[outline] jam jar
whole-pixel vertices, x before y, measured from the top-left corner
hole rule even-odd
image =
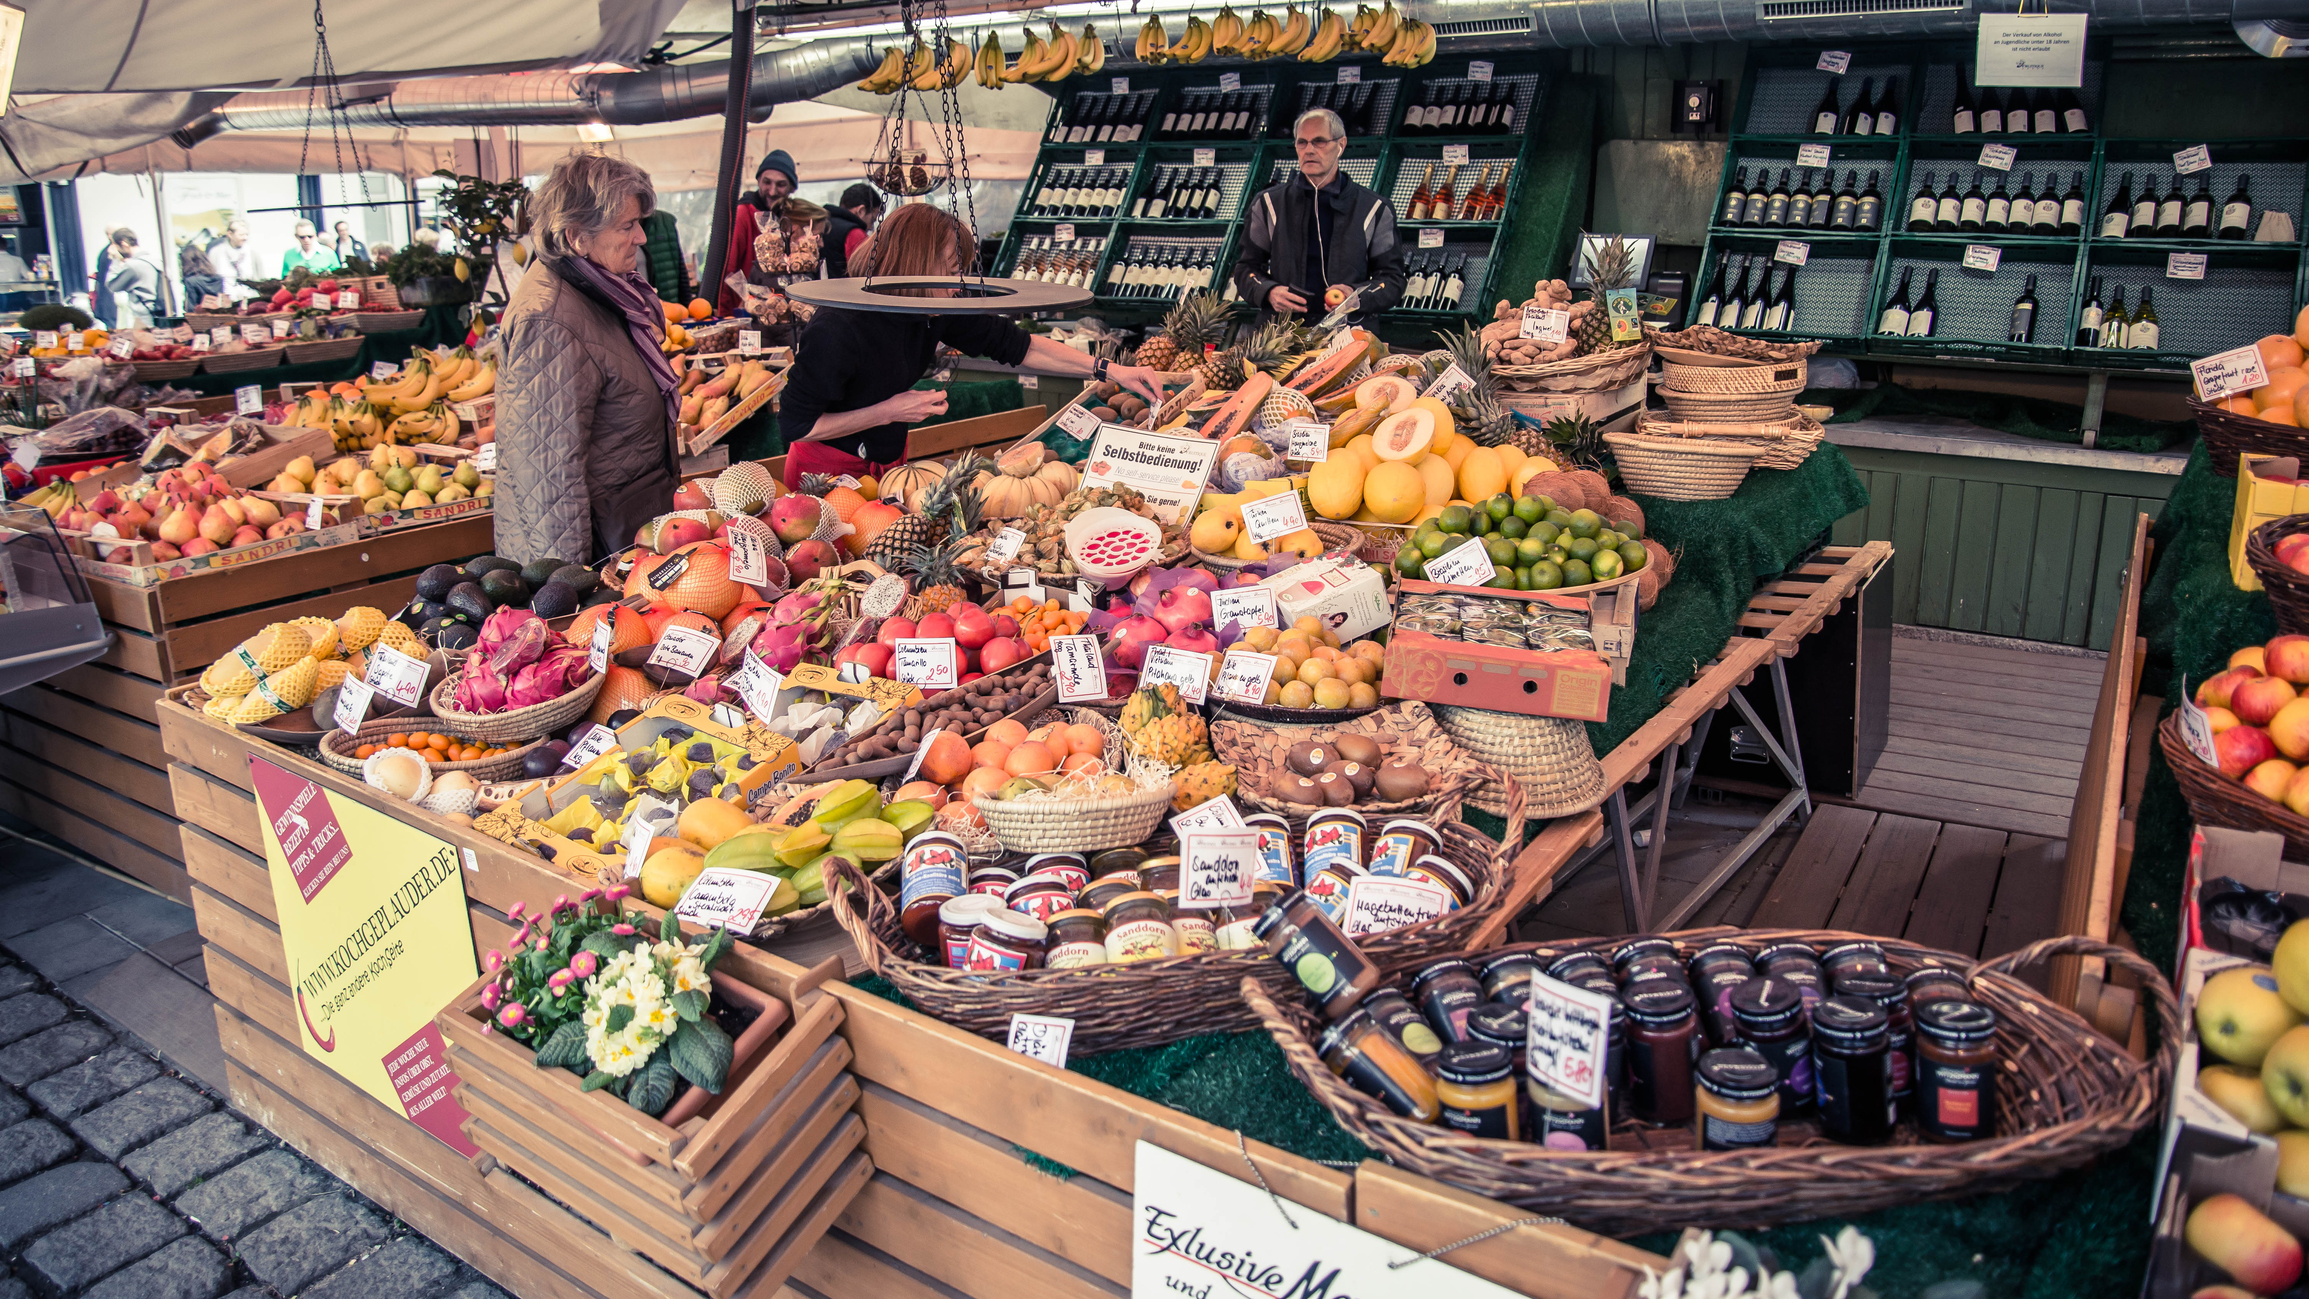
[[[1104,942],[1110,964],[1130,964],[1160,959],[1177,954],[1177,936],[1171,924],[1167,905],[1154,893],[1141,891],[1121,895],[1108,903],[1102,914],[1106,927]]]
[[[1833,977],[1833,989],[1838,996],[1861,997],[1875,1002],[1887,1015],[1889,1052],[1893,1094],[1897,1105],[1905,1107],[1913,1097],[1916,1046],[1914,1022],[1906,982],[1888,969],[1883,973],[1846,973]]]
[[[1090,883],[1090,874],[1086,860],[1081,854],[1072,852],[1040,853],[1029,857],[1018,869],[1022,877],[1045,873],[1055,875],[1065,881],[1071,893],[1078,893]]]
[[[1590,974],[1583,982],[1576,985],[1606,997],[1610,1016],[1607,1034],[1607,1054],[1606,1063],[1607,1085],[1615,1109],[1624,1108],[1623,1096],[1628,1085],[1627,1020],[1625,1002],[1618,986],[1607,973]]]
[[[1341,1017],[1381,982],[1381,971],[1302,890],[1293,891],[1260,916],[1253,933],[1308,992],[1314,995],[1328,1018]]]
[[[1548,1149],[1571,1151],[1601,1151],[1608,1148],[1609,1115],[1605,1106],[1588,1107],[1577,1099],[1552,1090],[1537,1080],[1527,1078],[1524,1085],[1530,1115],[1532,1139]]]
[[[1931,1139],[1946,1141],[1972,1140],[1995,1134],[1995,1080],[1998,1056],[1994,1040],[1997,1018],[1990,1006],[1944,998],[1917,1006],[1914,1011],[1918,1037],[1917,1116],[1921,1130]]]
[[[1609,959],[1613,975],[1623,986],[1641,976],[1631,971],[1630,967],[1639,961],[1647,959],[1661,960],[1681,966],[1677,948],[1671,940],[1657,937],[1642,937],[1625,942],[1611,952]]]
[[[1890,1139],[1896,1116],[1892,1088],[1887,1016],[1874,1001],[1861,997],[1835,996],[1815,1005],[1810,1016],[1815,1093],[1822,1134],[1832,1140],[1859,1145],[1880,1145]]]
[[[1106,906],[1116,898],[1128,893],[1142,891],[1144,887],[1137,872],[1124,871],[1097,878],[1080,893],[1079,903],[1083,908],[1103,913]]]
[[[1697,1057],[1699,1036],[1694,995],[1689,988],[1674,980],[1653,978],[1629,985],[1623,993],[1628,1021],[1628,1092],[1630,1113],[1638,1120],[1656,1126],[1671,1126],[1689,1122],[1694,1114],[1693,1066]]]
[[[1912,1014],[1919,1013],[1924,1005],[1934,1001],[1951,1000],[1970,1002],[1973,998],[1970,988],[1961,972],[1944,966],[1925,966],[1910,972],[1906,977]]]
[[[1464,868],[1440,855],[1429,854],[1418,858],[1403,872],[1405,878],[1432,884],[1443,889],[1451,898],[1450,910],[1457,910],[1469,903],[1478,891],[1478,885]]]
[[[1175,891],[1153,890],[1168,908],[1176,938],[1178,955],[1195,955],[1219,950],[1217,931],[1222,909],[1183,908],[1178,905],[1178,896]]]
[[[939,948],[945,965],[951,968],[964,968],[964,961],[972,932],[985,917],[1003,909],[999,899],[982,894],[968,893],[949,900],[941,906],[939,913]]]
[[[1050,916],[1074,907],[1077,900],[1064,879],[1055,873],[1028,874],[1006,891],[1003,900],[1008,909],[1026,914],[1046,923]]]
[[[1409,1051],[1425,1066],[1443,1049],[1444,1041],[1402,993],[1389,989],[1379,989],[1367,995],[1360,1004]]]
[[[968,849],[957,836],[941,831],[924,831],[905,847],[900,866],[900,927],[907,937],[925,950],[938,951],[939,911],[947,901],[967,892]]]
[[[1447,1044],[1434,1063],[1440,1125],[1477,1137],[1507,1140],[1523,1140],[1520,1097],[1516,1082],[1515,1057],[1503,1046],[1486,1042],[1468,1041]]]
[[[1045,966],[1052,969],[1075,968],[1109,963],[1104,941],[1104,923],[1097,911],[1079,908],[1056,912],[1045,921],[1049,928]]]
[[[1018,872],[1008,867],[997,865],[986,865],[972,868],[969,873],[968,893],[991,896],[998,901],[1004,898],[1010,888],[1018,882],[1020,876]]]
[[[1832,946],[1820,954],[1819,962],[1829,979],[1832,987],[1836,977],[1848,974],[1867,974],[1890,975],[1892,970],[1883,948],[1879,943],[1867,940],[1857,940]]]
[[[1541,961],[1531,953],[1508,953],[1491,957],[1479,965],[1479,976],[1487,1002],[1507,1003],[1519,1007],[1528,1003],[1530,981],[1541,972]]]
[[[1309,818],[1301,849],[1301,868],[1311,887],[1314,877],[1328,867],[1344,867],[1358,874],[1366,869],[1367,822],[1362,815],[1349,809],[1333,807],[1315,813]]]
[[[1730,1003],[1733,992],[1754,975],[1753,962],[1745,950],[1733,944],[1717,944],[1705,948],[1694,954],[1689,964],[1690,981],[1699,1000],[1702,1020],[1711,1041],[1720,1047],[1736,1044],[1739,1038]]]
[[[1311,873],[1304,891],[1317,907],[1335,922],[1343,922],[1346,915],[1349,890],[1354,880],[1364,874],[1360,868],[1341,862]]]
[[[1829,989],[1825,973],[1812,949],[1802,943],[1778,944],[1759,953],[1756,962],[1757,973],[1781,979],[1794,985],[1799,992],[1806,1013],[1828,995]]]
[[[1440,1112],[1435,1082],[1419,1062],[1366,1011],[1349,1008],[1339,1021],[1326,1027],[1316,1043],[1317,1053],[1331,1070],[1357,1089],[1377,1098],[1399,1115],[1432,1124]]]
[[[1369,873],[1380,875],[1402,875],[1412,863],[1439,850],[1442,842],[1435,829],[1425,821],[1414,818],[1398,818],[1385,823],[1372,843],[1368,864]]]
[[[1755,976],[1733,992],[1731,1006],[1741,1043],[1771,1062],[1780,1080],[1782,1109],[1788,1112],[1798,1111],[1811,1105],[1813,1089],[1809,1039],[1802,995],[1798,985],[1778,976]]]
[[[1128,847],[1104,850],[1093,855],[1090,860],[1090,872],[1094,881],[1121,872],[1135,872],[1148,855],[1144,850],[1136,847]]]
[[[1486,1000],[1472,964],[1464,959],[1450,958],[1427,965],[1415,975],[1410,984],[1410,996],[1437,1032],[1448,1042],[1465,1042],[1468,1038],[1467,1017]]]
[[[1259,859],[1256,876],[1258,880],[1274,883],[1285,890],[1299,886],[1299,881],[1293,846],[1293,835],[1288,820],[1280,814],[1263,812],[1244,817],[1245,826],[1259,834]]]
[[[1145,888],[1158,893],[1176,893],[1181,887],[1181,858],[1174,856],[1148,857],[1137,870]]]
[[[1746,1149],[1774,1145],[1780,1105],[1777,1070],[1759,1053],[1745,1047],[1719,1048],[1703,1053],[1696,1067],[1698,1147],[1704,1151]]]
[[[1583,986],[1588,978],[1598,974],[1616,986],[1616,980],[1612,980],[1609,963],[1593,952],[1577,952],[1558,958],[1546,967],[1545,972],[1548,976],[1566,984]]]
[[[1469,1040],[1498,1046],[1507,1050],[1514,1067],[1519,1092],[1528,1049],[1528,1023],[1526,1011],[1519,1005],[1490,1002],[1477,1008],[1467,1019]],[[1527,1100],[1521,1103],[1520,1129],[1527,1140],[1532,1140],[1537,1129],[1533,1121],[1533,1111]]]
[[[1259,915],[1283,897],[1287,890],[1281,885],[1265,880],[1254,881],[1252,902],[1246,906],[1222,908],[1209,913],[1216,928],[1216,942],[1219,950],[1251,950],[1262,946],[1253,932]]]
[[[1047,927],[1039,920],[1015,911],[1001,910],[984,917],[973,931],[965,955],[964,968],[971,971],[1018,971],[1043,967],[1047,943]]]

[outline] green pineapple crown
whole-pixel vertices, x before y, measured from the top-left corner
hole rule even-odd
[[[818,473],[802,475],[798,484],[798,491],[806,495],[822,498],[838,485],[833,475]]]
[[[1230,350],[1235,360],[1252,370],[1273,374],[1299,356],[1304,350],[1297,325],[1277,319],[1240,339]]]
[[[1621,236],[1615,235],[1599,252],[1592,248],[1583,254],[1582,265],[1598,299],[1609,291],[1631,287],[1634,279],[1634,247]],[[1581,237],[1581,247],[1588,247],[1589,235],[1583,230]]]
[[[966,451],[954,461],[940,485],[948,488],[951,504],[948,517],[951,536],[958,538],[970,535],[979,528],[983,508],[983,493],[975,484],[981,474],[996,471],[996,465],[992,460],[974,451]]]
[[[1554,418],[1545,424],[1544,431],[1550,443],[1575,467],[1597,468],[1600,464],[1601,431],[1582,411]]]
[[[1161,328],[1182,354],[1198,358],[1204,345],[1220,341],[1235,309],[1215,292],[1203,291],[1191,294],[1165,315]]]
[[[915,579],[917,592],[938,586],[960,586],[961,575],[954,559],[954,548],[951,543],[934,546],[912,546],[905,562],[906,572]]]

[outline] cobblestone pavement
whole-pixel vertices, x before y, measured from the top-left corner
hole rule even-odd
[[[136,1039],[111,1031],[29,967],[0,957],[0,1266],[0,1299],[469,1299],[506,1299],[503,1292],[262,1129],[232,1112],[222,1097],[168,1067]]]

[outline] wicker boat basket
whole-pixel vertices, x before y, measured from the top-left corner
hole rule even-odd
[[[1283,815],[1296,835],[1303,835],[1308,818],[1321,809],[1272,797],[1267,793],[1288,770],[1284,759],[1291,746],[1321,734],[1355,733],[1371,737],[1387,759],[1408,758],[1429,772],[1429,791],[1418,798],[1396,802],[1360,802],[1354,808],[1376,829],[1387,818],[1408,817],[1439,824],[1460,819],[1461,806],[1470,794],[1481,789],[1494,795],[1507,786],[1507,774],[1456,745],[1423,701],[1399,701],[1347,721],[1294,727],[1238,721],[1215,721],[1211,727],[1211,741],[1218,759],[1236,767],[1237,801],[1250,809]],[[1521,844],[1521,825],[1506,827],[1504,842]]]
[[[2309,430],[2233,412],[2190,396],[2188,407],[2206,443],[2215,472],[2224,477],[2236,477],[2239,456],[2243,452],[2309,458]]]
[[[350,736],[338,728],[324,733],[319,745],[320,758],[329,766],[351,775],[361,775],[365,760],[352,756],[359,746],[380,744],[388,735],[434,730],[426,718],[403,718],[366,721],[356,736]],[[520,775],[525,758],[548,739],[540,735],[536,740],[491,758],[465,762],[438,763],[427,760],[430,771],[437,775],[444,772],[464,772],[485,783],[510,779]],[[456,734],[455,728],[442,723],[442,727]]]
[[[1661,389],[1659,395],[1670,413],[1680,418],[1704,420],[1767,422],[1791,420],[1798,415],[1792,393],[1774,394],[1732,394],[1698,393]]]
[[[446,731],[485,743],[498,744],[549,737],[559,734],[587,715],[606,678],[606,673],[596,673],[583,684],[555,699],[537,704],[490,714],[469,713],[454,707],[455,688],[462,671],[450,673],[436,685],[429,698],[431,709]]]
[[[1768,342],[1706,325],[1655,334],[1651,340],[1664,358],[1673,358],[1687,363],[1704,364],[1706,356],[1742,361],[1781,362],[1808,357],[1824,345],[1822,340],[1795,342]],[[1696,353],[1694,357],[1676,357],[1677,352]]]
[[[2281,834],[2286,841],[2286,855],[2297,858],[2309,855],[2309,818],[2257,793],[2198,758],[2185,743],[2177,710],[2158,725],[2158,740],[2196,824]]]
[[[1755,461],[1770,448],[1752,443],[1653,438],[1617,432],[1604,437],[1626,486],[1632,493],[1669,500],[1720,500],[1734,495]]]
[[[1327,550],[1359,554],[1366,540],[1364,534],[1351,525],[1315,519],[1308,525]],[[1189,545],[1189,553],[1195,562],[1216,572],[1233,572],[1249,566],[1253,561],[1246,561],[1232,555],[1221,555],[1203,551]]]
[[[276,345],[242,352],[225,354],[209,353],[201,358],[202,370],[207,373],[220,373],[239,372],[275,367],[282,363],[288,350],[286,345]]]
[[[1480,785],[1468,791],[1464,801],[1482,811],[1507,817],[1518,794],[1524,803],[1521,815],[1541,821],[1593,809],[1608,795],[1606,780],[1583,722],[1437,704],[1431,708],[1435,721],[1459,748],[1504,773],[1509,778],[1498,785]]]
[[[971,805],[978,809],[1006,851],[1013,853],[1068,852],[1090,853],[1137,844],[1153,833],[1170,814],[1175,787],[1167,781],[1127,795],[1106,798],[1070,799],[1042,795],[1021,799],[971,798]]]
[[[341,359],[356,355],[361,349],[364,340],[358,335],[304,342],[288,343],[288,361],[293,364]]]
[[[2309,515],[2294,515],[2262,525],[2248,534],[2245,549],[2247,561],[2269,597],[2279,631],[2288,634],[2309,634],[2309,576],[2279,561],[2274,552],[2275,545],[2284,537],[2309,531]]]
[[[1824,426],[1800,413],[1788,420],[1759,422],[1735,422],[1683,419],[1664,412],[1648,411],[1640,418],[1636,432],[1643,437],[1662,439],[1694,439],[1714,443],[1749,443],[1769,448],[1753,462],[1752,468],[1788,470],[1800,467],[1825,437]]]
[[[1795,395],[1807,386],[1808,363],[1802,357],[1784,362],[1764,362],[1728,366],[1685,364],[1663,360],[1661,389],[1666,392],[1724,395]]]
[[[137,381],[141,383],[155,383],[188,377],[196,371],[200,364],[199,356],[185,359],[166,361],[136,361],[134,365]]]
[[[1878,939],[1897,971],[1938,963],[1964,974],[1974,999],[1997,1012],[1997,1136],[1964,1143],[1923,1145],[1905,1121],[1890,1146],[1858,1147],[1821,1140],[1811,1123],[1782,1122],[1775,1146],[1735,1151],[1697,1152],[1689,1128],[1645,1129],[1631,1122],[1615,1125],[1607,1152],[1563,1151],[1532,1143],[1478,1138],[1400,1117],[1331,1073],[1312,1048],[1321,1021],[1296,993],[1275,997],[1270,984],[1245,979],[1241,995],[1284,1052],[1289,1068],[1341,1126],[1397,1166],[1536,1213],[1558,1215],[1588,1230],[1619,1236],[1685,1227],[1746,1228],[1819,1218],[1845,1218],[1896,1205],[1999,1191],[2077,1167],[2120,1147],[2161,1114],[2161,1096],[2172,1071],[2181,1028],[2176,1001],[2156,967],[2132,953],[2085,937],[2049,938],[2004,956],[1980,962],[1889,939]],[[2137,974],[2157,1007],[2159,1052],[2150,1062],[2137,1061],[2074,1014],[2021,981],[2014,971],[2061,953],[2100,957]],[[1823,946],[1863,936],[1823,931],[1718,931],[1683,934],[1685,940],[1738,941],[1742,946],[1797,941]],[[1521,944],[1502,949],[1558,955],[1617,944],[1616,938],[1565,944]]]
[[[1509,391],[1529,393],[1583,393],[1615,391],[1632,383],[1647,369],[1652,355],[1649,343],[1638,343],[1629,347],[1597,352],[1560,361],[1534,365],[1493,365],[1491,376]]]
[[[1201,1034],[1254,1031],[1260,1023],[1235,990],[1246,981],[1294,996],[1289,974],[1262,950],[1221,951],[1131,964],[1005,973],[965,972],[932,961],[899,930],[896,905],[881,889],[865,887],[855,868],[841,858],[829,858],[828,869],[836,877],[828,901],[870,971],[887,980],[918,1009],[956,1026],[998,1041],[1006,1039],[1013,1013],[1062,1016],[1075,1021],[1073,1049],[1081,1054],[1163,1045]],[[1461,822],[1438,825],[1442,854],[1482,882],[1476,899],[1445,916],[1361,941],[1361,950],[1393,976],[1464,949],[1504,903],[1509,851]]]
[[[417,328],[421,322],[424,314],[421,309],[374,311],[364,310],[352,313],[355,328],[365,334],[406,330]]]

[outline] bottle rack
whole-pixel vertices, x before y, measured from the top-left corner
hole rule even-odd
[[[1470,195],[1470,187],[1480,182],[1489,187],[1483,176],[1499,179],[1501,166],[1506,166],[1505,182],[1513,188],[1522,151],[1519,141],[1503,140],[1453,145],[1415,140],[1404,141],[1395,155],[1391,185],[1385,191],[1398,215],[1398,225],[1407,231],[1422,227],[1440,226],[1497,227],[1500,217],[1495,215],[1472,221],[1427,217],[1415,220],[1410,214],[1412,201],[1432,165],[1436,183],[1444,182],[1453,170],[1444,157],[1446,149],[1466,149],[1467,161],[1458,167],[1454,198],[1462,206]]]
[[[1184,294],[1207,289],[1223,289],[1222,279],[1230,268],[1231,232],[1213,232],[1207,224],[1198,231],[1129,225],[1122,228],[1107,248],[1108,260],[1099,273],[1095,294],[1102,300],[1141,304],[1165,311]],[[1172,251],[1212,257],[1208,272],[1181,291],[1145,285],[1135,289],[1118,281],[1136,264],[1131,260],[1135,252],[1144,252],[1154,259],[1144,265],[1161,266],[1160,254]]]
[[[1544,54],[1494,54],[1491,83],[1508,87],[1514,107],[1508,131],[1403,131],[1404,110],[1427,96],[1473,95],[1470,60],[1446,59],[1416,70],[1387,69],[1374,54],[1314,65],[1210,59],[1188,67],[1131,67],[1127,77],[1077,78],[1049,88],[1055,99],[1024,195],[1031,200],[1052,170],[1085,165],[1085,150],[1103,150],[1103,166],[1130,168],[1128,192],[1120,211],[1111,216],[1044,216],[1020,207],[994,265],[1007,274],[1031,239],[1051,240],[1061,222],[1074,225],[1077,240],[1106,239],[1093,290],[1103,309],[1124,319],[1162,314],[1171,298],[1113,293],[1106,281],[1135,249],[1186,241],[1215,241],[1218,265],[1210,287],[1223,288],[1234,262],[1251,196],[1296,172],[1290,126],[1304,106],[1368,91],[1369,132],[1352,132],[1340,166],[1355,181],[1394,199],[1406,263],[1438,253],[1466,256],[1460,309],[1397,310],[1429,326],[1488,313],[1488,304],[1510,293],[1492,291],[1493,242],[1514,220],[1527,170],[1531,123],[1545,105]],[[1505,209],[1490,219],[1472,222],[1410,221],[1407,202],[1429,160],[1440,165],[1445,145],[1465,145],[1471,162],[1461,172],[1461,191],[1489,164],[1507,165]],[[1134,219],[1131,207],[1158,184],[1164,167],[1193,167],[1195,150],[1209,148],[1222,180],[1218,211],[1211,219]],[[1256,124],[1247,135],[1165,139],[1159,124],[1191,94],[1217,94],[1228,72],[1242,79],[1233,93],[1254,96]],[[1111,96],[1114,79],[1128,81],[1127,94],[1152,94],[1147,128],[1137,141],[1058,141],[1063,128],[1091,114],[1076,115],[1070,106],[1083,95]],[[1421,229],[1444,230],[1442,249],[1417,249]],[[1354,67],[1361,80],[1341,85],[1340,67]]]
[[[1148,143],[1168,144],[1183,141],[1220,140],[1255,143],[1269,132],[1276,88],[1272,80],[1247,81],[1231,91],[1224,88],[1215,72],[1206,72],[1171,88],[1149,120],[1143,138]],[[1224,121],[1209,124],[1198,132],[1183,121],[1164,131],[1165,120],[1175,113],[1217,112],[1232,103],[1236,112],[1247,112],[1248,116],[1228,130]]]
[[[1384,65],[1356,60],[1340,60],[1310,67],[1306,74],[1296,80],[1284,101],[1289,111],[1276,114],[1269,127],[1269,135],[1288,144],[1292,127],[1298,115],[1315,106],[1329,107],[1343,117],[1351,139],[1376,139],[1391,135],[1404,79],[1403,75],[1374,76]],[[1335,71],[1327,76],[1317,74],[1344,67],[1358,68],[1361,79],[1354,83],[1341,83]]]
[[[1898,80],[1899,127],[1895,135],[1816,135],[1806,129],[1831,75],[1814,65],[1821,51],[1810,46],[1752,50],[1702,261],[1683,319],[1692,321],[1722,262],[1792,238],[1812,245],[1808,266],[1798,272],[1795,322],[1786,337],[1825,339],[1834,353],[2069,366],[2094,370],[2185,371],[2188,361],[2290,329],[2295,310],[2309,299],[2309,267],[2299,236],[2309,225],[2309,141],[2295,139],[2177,140],[2110,138],[2100,131],[2109,47],[2097,37],[2088,47],[2084,85],[2076,92],[2093,129],[2077,133],[1952,133],[1959,78],[1971,75],[1972,46],[1947,43],[1853,46],[1851,68],[1840,77],[1840,103],[1848,108],[1868,77],[1880,99],[1888,76]],[[2184,178],[2184,193],[2194,195],[2197,175],[2209,176],[2215,216],[2241,173],[2250,173],[2256,230],[2264,207],[2292,214],[2297,238],[2286,243],[2100,236],[2100,217],[2129,169],[2136,187],[2153,174],[2163,195],[2175,171],[2175,152],[2205,144],[2214,167]],[[1954,171],[1960,196],[1977,170],[1988,194],[2000,173],[1980,163],[1986,144],[2008,145],[2017,157],[2004,178],[2010,193],[2026,173],[2039,191],[2054,172],[2065,195],[2070,176],[2081,173],[2085,204],[2081,230],[2071,235],[1916,231],[1907,225],[1911,203],[1926,171],[1940,188]],[[1797,149],[1825,143],[1836,175],[1883,168],[1884,219],[1875,235],[1724,224],[1725,198],[1743,165],[1751,185],[1769,189],[1783,165],[1798,176]],[[2125,285],[2128,309],[2143,286],[2154,286],[2161,334],[2157,350],[2082,348],[2074,342],[2091,277]],[[1939,321],[1931,338],[1892,339],[1873,332],[1904,267],[1916,267],[1915,293],[1930,265],[1941,265]],[[2036,342],[2017,346],[2006,339],[2012,305],[2030,272],[2038,274]],[[2203,280],[2166,279],[2165,260],[2173,252],[2202,253],[2208,262]],[[1997,247],[2002,259],[1995,275],[1961,269],[1964,249],[1973,243]],[[1865,278],[1865,310],[1854,310],[1856,283]]]

